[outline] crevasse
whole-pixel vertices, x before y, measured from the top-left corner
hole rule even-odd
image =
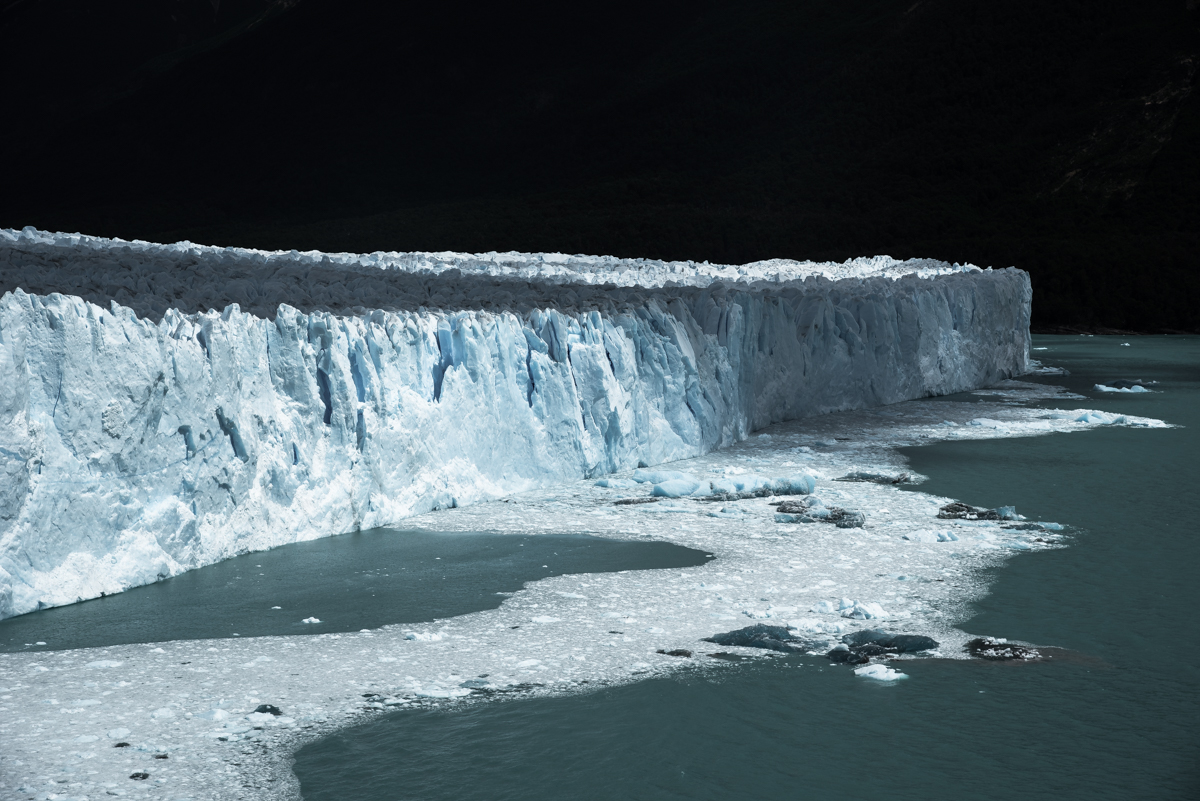
[[[830,265],[776,261],[736,267],[538,254],[297,254],[126,242],[27,230],[0,233],[0,466],[0,618],[124,589],[252,550],[399,522],[414,514],[498,497],[538,486],[697,456],[780,420],[971,389],[1026,371],[1031,287],[1026,273],[881,258]]]

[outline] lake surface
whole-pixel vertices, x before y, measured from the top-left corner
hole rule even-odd
[[[618,541],[579,535],[518,536],[489,533],[453,533],[377,529],[288,545],[267,551],[248,554],[149,585],[81,603],[34,612],[0,621],[0,651],[53,650],[175,640],[343,632],[440,619],[498,607],[507,595],[521,589],[526,582],[563,574],[685,567],[703,564],[709,559],[703,552],[667,543]],[[319,623],[301,622],[314,617]]]
[[[1035,337],[1035,358],[1070,369],[1073,375],[1040,380],[1070,387],[1089,399],[1049,405],[1156,416],[1183,427],[1166,430],[1113,428],[1035,438],[940,443],[906,451],[915,469],[931,478],[920,490],[957,497],[973,505],[1014,505],[1032,519],[1055,520],[1070,526],[1070,548],[1017,556],[995,572],[993,587],[961,629],[1071,650],[1054,661],[1019,665],[976,661],[920,660],[903,662],[910,680],[884,686],[860,679],[817,658],[758,659],[719,673],[698,672],[581,695],[392,714],[310,745],[298,752],[295,768],[308,801],[371,799],[793,799],[797,798],[954,799],[1002,796],[1041,799],[1191,799],[1200,797],[1200,736],[1197,732],[1200,651],[1194,614],[1200,603],[1200,337]],[[1159,380],[1155,394],[1109,395],[1093,391],[1093,384],[1119,378]]]

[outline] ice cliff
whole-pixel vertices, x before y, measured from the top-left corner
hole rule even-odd
[[[26,230],[0,233],[0,618],[117,591],[241,553],[401,521],[412,514],[496,497],[545,484],[696,456],[780,420],[975,388],[1026,371],[1031,290],[1025,272],[879,258],[830,265],[776,260],[739,267],[545,254],[279,253],[120,241]]]

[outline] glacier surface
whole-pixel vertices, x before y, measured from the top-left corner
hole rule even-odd
[[[111,240],[29,230],[0,232],[0,470],[0,618],[124,589],[252,550],[399,522],[405,517],[568,481],[689,458],[732,444],[773,422],[978,388],[1027,371],[1031,290],[1025,272],[880,257],[827,265],[779,260],[739,266],[539,254],[280,253]]]

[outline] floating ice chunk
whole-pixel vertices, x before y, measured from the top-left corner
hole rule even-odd
[[[120,740],[129,736],[131,732],[128,728],[119,727],[111,729],[106,732],[106,736],[111,739]]]
[[[414,631],[405,633],[405,639],[414,641],[429,642],[442,641],[445,637],[444,633],[436,632],[416,632]]]
[[[225,709],[215,708],[194,716],[199,719],[215,721],[219,722],[227,719],[231,716]]]
[[[809,495],[816,490],[816,480],[811,474],[797,474],[789,477],[774,479],[771,483],[771,487],[776,494],[784,495],[788,494]]]
[[[544,616],[537,616],[532,618],[530,622],[542,624],[556,623],[561,621],[561,619],[555,617],[542,615]]]
[[[966,423],[970,426],[981,427],[993,429],[1002,429],[1006,426],[1002,421],[986,418],[976,418],[971,420]]]
[[[464,697],[471,694],[471,689],[458,687],[447,689],[437,688],[421,689],[413,691],[413,695],[418,697],[437,698],[453,698]]]
[[[314,617],[310,617],[302,620],[301,622],[305,624],[316,624],[321,622],[319,618]]]
[[[632,480],[637,483],[646,483],[657,484],[669,481],[676,480],[689,481],[699,483],[693,475],[678,471],[636,469],[633,474]]]
[[[532,658],[519,661],[516,665],[517,668],[531,668],[541,664],[539,659]]]
[[[273,610],[279,610],[283,608],[279,606],[278,606],[274,606],[270,608]]]
[[[103,669],[121,667],[123,663],[117,660],[98,660],[87,663],[85,667],[92,668]]]
[[[150,713],[152,718],[161,720],[164,719],[171,719],[175,717],[175,714],[173,710],[167,707],[161,707]]]
[[[100,738],[96,735],[80,735],[74,739],[74,742],[79,743],[88,743],[98,741]]]
[[[1101,425],[1118,425],[1126,423],[1126,417],[1123,415],[1111,415],[1096,411],[1088,410],[1074,418],[1074,422]]]
[[[847,604],[848,599],[843,599],[839,607],[839,612],[842,617],[856,620],[880,619],[888,617],[887,611],[878,603],[851,601]]]
[[[596,481],[595,486],[604,488],[615,489],[629,489],[636,488],[639,482],[628,479],[621,479],[607,478]]]
[[[1001,543],[1001,547],[1002,547],[1012,550],[1019,550],[1023,551],[1028,550],[1032,550],[1032,546],[1028,543],[1021,541],[1015,540]]]
[[[713,511],[707,512],[708,517],[734,519],[742,519],[750,516],[746,511],[737,507],[723,507],[719,512]],[[777,521],[779,516],[776,516]]]
[[[1095,384],[1093,388],[1096,391],[1111,393],[1147,393],[1151,391],[1144,386],[1136,384],[1128,387],[1118,387],[1102,384]]]
[[[960,539],[953,531],[943,531],[921,530],[922,531],[910,532],[902,535],[903,539],[915,542],[928,543],[955,542]]]
[[[1038,524],[1044,529],[1051,531],[1061,531],[1064,527],[1060,524],[1053,522],[1043,522]]]
[[[587,600],[587,596],[581,594],[569,592],[560,591],[556,591],[555,594],[561,597],[570,599],[581,600]]]
[[[694,506],[680,503],[654,503],[638,507],[640,511],[651,513],[695,513],[698,511]]]
[[[872,664],[853,669],[854,674],[860,677],[867,678],[879,681],[889,682],[908,678],[907,674],[898,671],[881,664]]]
[[[840,622],[827,622],[812,618],[802,618],[792,622],[789,628],[800,632],[811,634],[825,634],[834,635],[841,634],[847,630],[847,624]]]
[[[700,487],[700,483],[694,480],[680,479],[672,479],[654,484],[651,493],[652,496],[660,497],[677,498],[691,495],[697,491]]]
[[[812,612],[820,614],[832,614],[839,611],[839,606],[834,602],[826,600],[816,603],[811,609]]]

